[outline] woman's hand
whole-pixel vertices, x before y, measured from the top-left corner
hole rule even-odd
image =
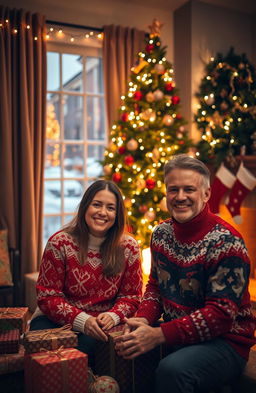
[[[103,331],[99,325],[96,317],[91,316],[91,317],[88,318],[85,323],[84,330],[85,334],[92,337],[102,341],[108,341],[108,337],[107,336]]]
[[[112,317],[107,313],[102,313],[98,315],[96,319],[97,319],[98,324],[100,325],[103,330],[108,330],[115,326],[115,323]]]

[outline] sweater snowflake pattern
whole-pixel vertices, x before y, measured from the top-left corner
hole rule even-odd
[[[152,266],[149,279],[143,299],[136,316],[144,317],[153,325],[162,315],[164,322],[160,325],[168,345],[188,345],[213,339],[219,336],[228,341],[242,357],[248,359],[250,347],[255,344],[254,332],[255,328],[255,319],[252,315],[248,285],[250,270],[250,263],[246,247],[241,236],[234,228],[219,217],[211,213],[207,205],[202,212],[188,223],[179,223],[172,219],[167,220],[158,225],[153,233],[151,242],[152,260]]]
[[[42,312],[55,322],[61,324],[71,324],[75,330],[83,332],[86,319],[90,316],[95,316],[103,312],[109,312],[117,325],[125,317],[131,317],[137,309],[142,296],[142,279],[140,255],[137,242],[130,235],[125,235],[121,243],[124,248],[125,267],[123,272],[107,278],[103,273],[99,247],[103,240],[90,236],[86,262],[82,266],[79,262],[78,253],[78,245],[72,236],[63,231],[59,231],[50,237],[45,248],[43,255],[36,287],[38,306]]]

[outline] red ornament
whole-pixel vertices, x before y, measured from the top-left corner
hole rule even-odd
[[[122,112],[121,119],[123,122],[127,122],[129,119],[129,114],[126,112],[124,112],[123,114]]]
[[[134,157],[130,155],[129,155],[125,157],[124,160],[125,164],[129,166],[133,165],[134,161]]]
[[[166,83],[165,86],[165,90],[169,92],[171,92],[174,88],[174,86],[172,82],[168,82],[170,83]]]
[[[176,117],[177,120],[181,120],[182,119],[182,115],[181,114],[177,114]]]
[[[120,146],[118,149],[119,154],[121,154],[121,155],[125,153],[126,149],[125,146]]]
[[[183,145],[185,142],[182,140],[178,141],[179,146],[180,145]]]
[[[180,101],[180,97],[178,96],[172,96],[171,101],[172,99],[172,104],[175,105],[177,105]]]
[[[154,45],[152,44],[147,44],[145,50],[146,48],[146,52],[148,53],[151,53],[154,49]]]
[[[146,180],[146,187],[149,189],[153,189],[155,187],[156,183],[154,179],[150,178]]]
[[[140,205],[139,207],[139,211],[144,214],[145,213],[149,210],[148,209],[147,205]]]
[[[119,172],[115,172],[112,177],[112,179],[114,182],[119,183],[122,179],[122,177],[120,173]]]
[[[126,227],[126,231],[130,233],[133,233],[134,229],[133,226],[127,224]]]
[[[143,95],[141,92],[142,91],[135,91],[133,96],[135,100],[139,101],[140,100],[142,99]]]

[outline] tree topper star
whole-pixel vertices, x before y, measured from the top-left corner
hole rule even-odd
[[[162,28],[163,24],[164,23],[160,23],[160,21],[158,19],[154,18],[152,24],[148,26],[150,30],[152,36],[160,36],[160,29]]]

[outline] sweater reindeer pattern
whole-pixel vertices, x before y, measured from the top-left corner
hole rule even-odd
[[[153,233],[151,242],[152,264],[150,276],[143,299],[136,316],[145,318],[153,325],[162,315],[164,322],[160,325],[168,345],[187,345],[207,341],[219,337],[225,339],[243,358],[248,359],[250,347],[255,344],[254,336],[256,321],[252,314],[248,286],[250,270],[250,262],[244,242],[241,236],[234,228],[219,217],[211,213],[206,205],[203,211],[188,223],[179,223],[172,219],[168,219],[157,226]]]
[[[60,325],[71,324],[74,330],[83,332],[85,321],[91,316],[95,316],[103,312],[108,312],[114,320],[116,325],[125,317],[131,317],[137,309],[142,296],[142,277],[139,247],[135,239],[128,235],[124,235],[122,242],[124,253],[125,267],[121,273],[108,277],[103,274],[100,250],[100,246],[104,239],[95,237],[90,235],[87,257],[83,265],[79,263],[79,253],[78,244],[72,236],[63,231],[59,231],[50,237],[44,250],[38,280],[36,285],[38,306],[41,312]]]

